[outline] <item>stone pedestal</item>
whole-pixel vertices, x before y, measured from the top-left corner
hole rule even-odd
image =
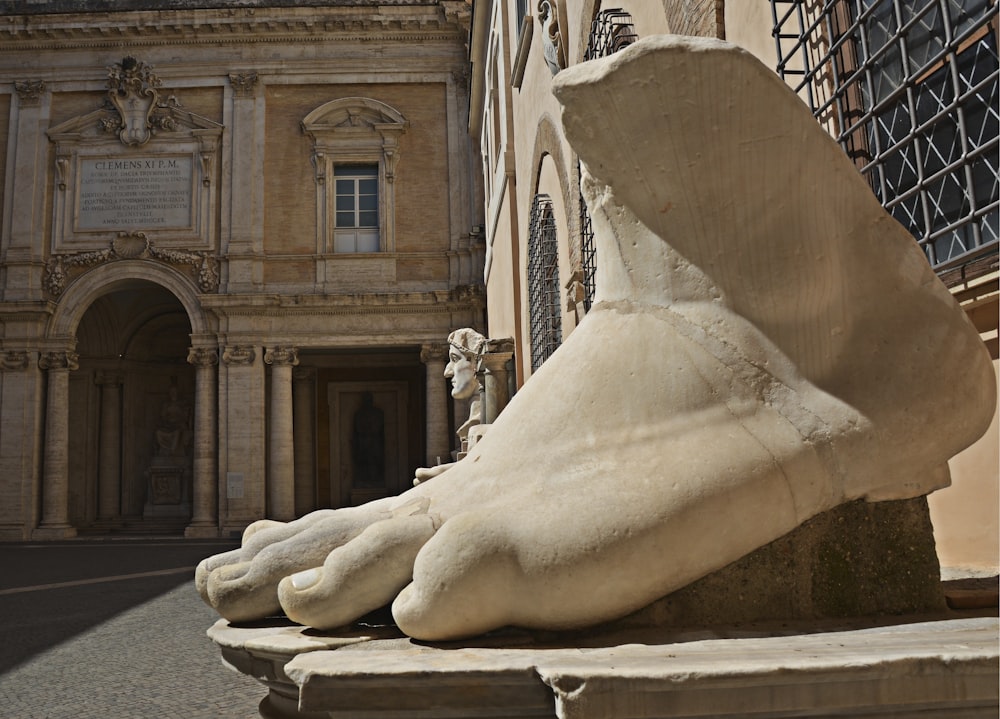
[[[392,637],[390,629],[322,634],[294,626],[236,628],[221,620],[207,633],[221,648],[224,661],[234,669],[258,678],[269,691],[259,706],[265,719],[385,719],[449,719],[545,717],[564,719],[608,719],[794,716],[827,717],[994,717],[999,696],[996,679],[998,621],[993,617],[934,621],[862,628],[808,626],[722,631],[591,635],[577,645],[551,637],[543,643],[513,634],[483,638],[462,646],[427,646]]]
[[[573,719],[646,717],[855,716],[977,716],[996,703],[997,619],[954,619],[945,606],[925,498],[881,503],[852,502],[820,515],[775,542],[623,619],[579,633],[533,633],[509,629],[462,643],[415,644],[391,626],[358,625],[323,633],[286,623],[238,629],[221,620],[208,632],[231,667],[262,680],[270,692],[261,705],[261,716],[275,719],[388,717],[406,719],[540,716]]]
[[[153,518],[189,518],[191,514],[191,473],[185,466],[155,461],[146,471],[147,483],[147,497],[143,512],[144,519]]]

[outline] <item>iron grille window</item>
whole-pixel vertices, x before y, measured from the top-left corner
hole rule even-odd
[[[796,88],[858,166],[887,210],[914,235],[934,269],[943,275],[959,269],[968,278],[995,266],[1000,230],[1000,181],[998,177],[998,138],[1000,127],[998,101],[997,4],[990,0],[771,0],[780,76],[797,81]]]
[[[561,343],[560,287],[558,265],[558,245],[551,197],[540,193],[533,199],[530,218],[528,260],[528,282],[532,370],[536,370],[555,350]]]
[[[609,56],[635,42],[637,38],[631,15],[620,9],[600,10],[594,17],[588,41],[588,45],[584,55],[585,60]]]
[[[637,38],[631,15],[620,9],[601,10],[595,15],[584,56],[585,61],[608,56],[635,42]],[[596,255],[592,222],[582,191],[578,197],[580,225],[580,236],[584,291],[584,309],[589,311],[593,303],[595,285]]]

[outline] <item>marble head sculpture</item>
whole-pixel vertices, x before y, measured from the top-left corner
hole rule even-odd
[[[287,524],[262,521],[247,528],[241,549],[202,561],[195,579],[204,599],[230,621],[253,620],[283,610],[296,622],[326,629],[344,624],[387,602],[402,632],[425,641],[467,637],[506,625],[557,630],[583,627],[625,615],[749,553],[846,500],[902,499],[925,494],[948,483],[947,460],[986,431],[995,397],[991,361],[978,335],[904,229],[885,213],[855,168],[786,85],[747,52],[719,41],[666,36],[645,39],[609,58],[571,67],[554,78],[566,135],[586,166],[585,192],[594,220],[598,255],[597,302],[581,324],[511,401],[486,437],[456,467],[400,495],[359,507],[319,511]]]

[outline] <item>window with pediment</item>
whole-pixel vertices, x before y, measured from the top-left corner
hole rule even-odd
[[[313,143],[313,161],[316,177],[317,207],[317,253],[349,254],[391,252],[395,251],[395,204],[394,181],[399,158],[399,138],[406,131],[408,123],[401,113],[385,103],[369,98],[352,97],[331,101],[312,111],[302,122],[303,130]]]

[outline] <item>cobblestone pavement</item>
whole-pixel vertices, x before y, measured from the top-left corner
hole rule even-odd
[[[256,707],[267,691],[261,684],[222,665],[218,650],[204,634],[218,617],[200,600],[191,582],[196,559],[234,546],[169,540],[165,542],[65,543],[60,547],[36,545],[0,546],[0,567],[5,568],[0,590],[0,707],[1,719],[260,719]],[[31,583],[23,583],[31,565],[36,565]],[[53,628],[64,636],[50,637]],[[119,607],[123,596],[128,606]]]

